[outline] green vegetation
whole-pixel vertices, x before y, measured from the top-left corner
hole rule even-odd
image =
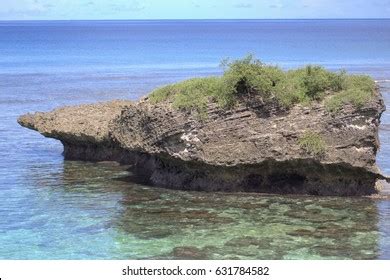
[[[359,108],[369,101],[375,92],[375,83],[369,76],[361,75],[354,76],[347,76],[343,81],[343,85],[341,90],[336,94],[331,96],[325,101],[325,105],[328,111],[335,112],[340,110],[344,104],[351,104]]]
[[[326,70],[320,66],[312,66],[310,65],[300,69],[287,71],[284,76],[284,79],[276,85],[274,93],[275,96],[284,107],[289,107],[297,103],[307,103],[314,100],[321,100],[327,93],[340,91],[346,74],[343,70],[339,73],[334,73]]]
[[[168,99],[172,99],[174,107],[180,109],[193,109],[197,110],[199,114],[203,117],[206,113],[207,105],[210,97],[219,95],[220,89],[220,84],[221,80],[217,77],[209,77],[205,78],[195,78],[191,79],[178,83],[166,86],[158,89],[152,92],[149,98],[152,103],[158,103]]]
[[[244,95],[258,94],[264,98],[270,98],[272,95],[273,89],[277,83],[282,80],[284,74],[282,70],[273,66],[267,66],[255,58],[251,54],[243,59],[230,62],[228,60],[224,60],[221,64],[225,70],[223,75],[221,78],[221,87],[219,90],[219,94],[222,99],[222,105],[229,106],[234,104],[236,97]]]
[[[374,93],[375,85],[374,81],[368,76],[352,76],[343,71],[336,73],[328,71],[320,66],[310,66],[285,72],[275,66],[266,65],[250,55],[242,59],[232,61],[223,60],[221,64],[224,70],[223,76],[219,77],[196,78],[159,88],[152,92],[149,97],[152,103],[157,103],[167,100],[171,101],[175,108],[195,110],[202,115],[206,114],[208,101],[216,101],[223,108],[232,107],[241,98],[247,96],[257,96],[266,101],[274,99],[282,106],[288,108],[298,103],[308,104],[313,101],[320,101],[325,99],[326,108],[332,112],[339,110],[343,105],[349,103],[357,107],[361,106],[371,98]]]
[[[320,156],[324,154],[326,150],[326,144],[325,142],[319,134],[311,131],[307,131],[299,138],[298,142],[301,148],[305,150],[308,154],[315,156]]]

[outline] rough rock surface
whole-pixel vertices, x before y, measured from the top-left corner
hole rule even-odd
[[[44,136],[60,140],[64,146],[64,154],[66,159],[95,160],[116,160],[120,154],[115,147],[112,146],[112,142],[109,135],[109,125],[114,118],[118,117],[125,106],[133,104],[129,101],[116,100],[114,101],[85,105],[63,107],[47,113],[38,112],[33,114],[27,114],[20,117],[17,121],[23,126],[38,131]]]
[[[385,108],[381,96],[378,91],[376,97],[360,109],[346,104],[341,111],[334,114],[328,112],[320,102],[307,106],[297,105],[289,110],[282,109],[274,102],[265,103],[255,97],[242,97],[237,106],[230,110],[223,110],[213,103],[208,106],[207,118],[201,119],[196,113],[172,108],[169,102],[153,105],[146,99],[136,103],[121,101],[61,108],[48,113],[38,113],[21,116],[18,121],[21,125],[38,131],[46,136],[61,140],[64,145],[64,155],[66,159],[101,160],[113,160],[132,164],[134,173],[141,176],[152,184],[176,189],[218,191],[246,191],[276,193],[294,193],[324,195],[368,195],[376,192],[375,184],[378,179],[383,179],[375,163],[376,153],[379,147],[378,132],[380,117]],[[308,131],[321,135],[326,145],[325,152],[321,155],[309,154],[299,143],[299,139]]]

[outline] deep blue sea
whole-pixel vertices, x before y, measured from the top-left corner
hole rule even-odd
[[[222,73],[218,63],[225,57],[236,58],[252,53],[265,62],[291,68],[306,64],[320,64],[332,70],[343,68],[353,73],[367,73],[377,80],[388,107],[390,107],[390,20],[250,20],[244,21],[0,21],[0,259],[122,259],[181,258],[190,255],[212,259],[390,259],[390,201],[355,198],[276,196],[265,196],[257,194],[236,194],[185,192],[153,188],[124,181],[129,174],[125,167],[109,163],[91,163],[63,160],[61,143],[18,126],[16,118],[26,112],[51,110],[58,106],[114,99],[138,99],[157,86],[191,77]],[[380,133],[382,146],[377,159],[383,172],[390,175],[390,112],[384,112]]]

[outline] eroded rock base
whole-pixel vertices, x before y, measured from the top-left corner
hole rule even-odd
[[[130,170],[138,178],[142,178],[142,182],[152,185],[172,189],[196,191],[253,192],[280,194],[302,194],[326,196],[354,196],[371,195],[377,193],[375,185],[377,178],[377,174],[372,174],[361,168],[337,164],[322,164],[314,160],[294,160],[283,162],[271,160],[255,165],[246,165],[231,167],[206,165],[202,163],[183,161],[167,157],[127,151],[113,146],[73,145],[64,142],[64,156],[66,160],[103,161],[114,161],[131,166]]]

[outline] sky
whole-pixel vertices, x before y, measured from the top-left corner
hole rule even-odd
[[[0,20],[66,20],[111,19],[275,19],[298,18],[388,18],[390,14],[390,0],[276,0],[270,1],[260,0],[134,0],[0,0]]]

